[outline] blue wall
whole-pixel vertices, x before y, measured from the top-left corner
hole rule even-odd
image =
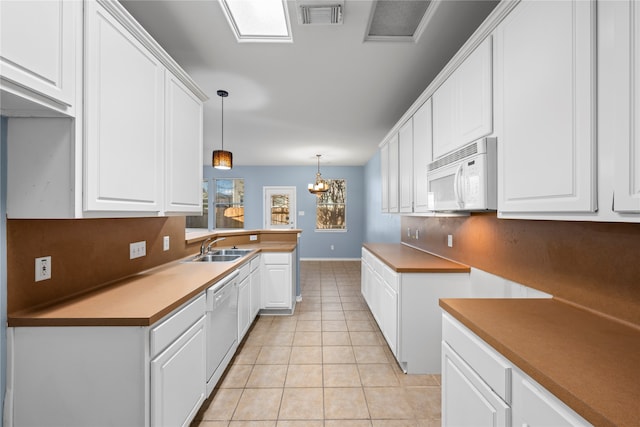
[[[299,248],[299,254],[302,259],[327,259],[331,258],[348,259],[359,259],[365,232],[365,213],[367,209],[365,202],[365,193],[364,168],[360,166],[321,166],[323,179],[347,179],[347,231],[315,231],[315,209],[316,197],[308,192],[307,185],[314,180],[317,170],[317,166],[237,166],[228,171],[218,170],[206,165],[204,171],[204,179],[221,178],[243,178],[245,182],[245,229],[263,229],[263,186],[287,186],[296,187],[296,211],[304,211],[304,216],[297,215],[297,228],[302,229]],[[334,245],[334,251],[329,248]]]
[[[365,231],[364,242],[379,242],[400,243],[400,215],[396,214],[382,214],[381,209],[382,204],[380,151],[377,150],[375,155],[369,160],[364,169],[364,179],[366,183],[365,204]]]

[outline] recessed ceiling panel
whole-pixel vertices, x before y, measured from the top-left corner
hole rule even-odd
[[[366,40],[377,40],[386,41],[395,39],[399,41],[415,41],[421,30],[421,24],[426,13],[432,2],[429,0],[380,0],[375,3],[369,25]]]

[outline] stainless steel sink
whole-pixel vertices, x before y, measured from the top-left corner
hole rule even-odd
[[[239,259],[242,255],[238,254],[234,255],[228,254],[224,254],[208,253],[203,255],[199,255],[188,261],[193,262],[230,262]]]
[[[239,249],[235,248],[237,249],[223,249],[215,250],[215,249],[208,253],[208,254],[215,255],[235,255],[244,256],[253,251],[252,249]]]

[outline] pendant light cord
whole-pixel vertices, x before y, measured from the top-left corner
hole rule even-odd
[[[221,146],[223,152],[224,150],[224,96],[221,96],[221,142]]]

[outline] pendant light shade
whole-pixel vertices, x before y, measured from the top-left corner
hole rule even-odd
[[[221,97],[221,150],[214,150],[212,157],[212,166],[217,169],[228,170],[232,168],[233,164],[232,157],[233,159],[232,153],[224,150],[224,98],[229,95],[227,91],[223,90],[218,90],[217,95]]]
[[[320,160],[321,154],[316,154],[318,167],[315,182],[308,184],[308,191],[316,196],[321,197],[323,193],[328,192],[329,186],[327,182],[323,180],[320,171]]]
[[[228,151],[220,150],[213,150],[212,163],[213,167],[219,169],[228,170],[232,168],[232,153]]]

